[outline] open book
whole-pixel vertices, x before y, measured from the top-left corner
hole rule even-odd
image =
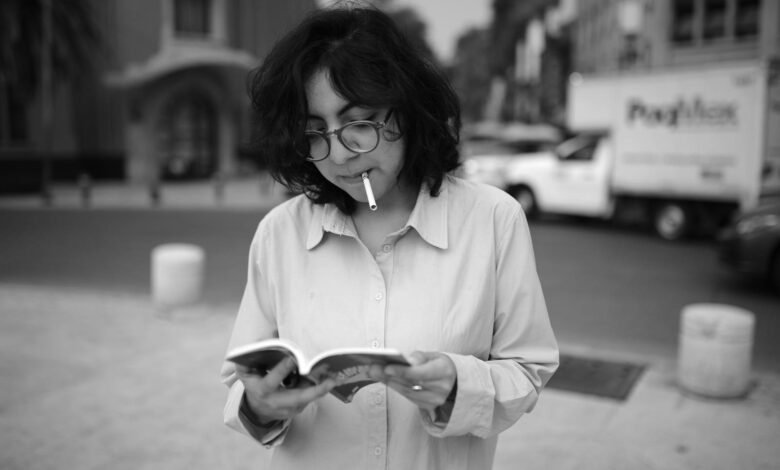
[[[331,390],[331,394],[345,403],[349,403],[360,388],[375,382],[368,375],[369,368],[373,365],[410,365],[404,355],[394,349],[360,348],[339,348],[326,351],[310,359],[306,358],[300,348],[291,342],[283,339],[268,339],[237,347],[229,352],[225,359],[248,367],[261,375],[272,369],[277,363],[286,357],[292,357],[298,369],[284,380],[283,385],[292,388],[296,386],[302,378],[316,385],[331,376],[343,382]]]

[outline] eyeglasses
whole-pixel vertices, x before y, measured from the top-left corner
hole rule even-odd
[[[306,141],[308,145],[308,151],[304,152],[307,160],[314,162],[324,160],[330,155],[331,147],[330,135],[335,135],[343,146],[354,153],[367,153],[376,149],[380,141],[380,130],[386,127],[393,111],[391,108],[383,121],[358,120],[349,122],[337,129],[327,131],[305,130]]]

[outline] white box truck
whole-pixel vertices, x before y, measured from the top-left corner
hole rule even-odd
[[[780,63],[740,63],[692,69],[681,69],[592,77],[575,74],[570,78],[567,108],[567,124],[574,137],[561,143],[554,151],[516,156],[504,169],[504,189],[516,196],[529,215],[545,212],[604,218],[639,218],[650,222],[660,237],[675,240],[695,231],[711,230],[728,221],[734,212],[755,206],[760,198],[772,194],[780,195]],[[466,174],[479,179],[479,163],[466,163]]]

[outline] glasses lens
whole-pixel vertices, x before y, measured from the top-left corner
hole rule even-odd
[[[341,130],[341,140],[344,145],[351,150],[357,152],[368,152],[373,150],[377,147],[379,140],[379,135],[377,129],[372,125],[373,123],[354,122],[347,125]]]
[[[311,160],[321,160],[327,157],[329,153],[329,144],[327,139],[319,133],[315,132],[307,132],[306,137],[309,149],[308,153]]]

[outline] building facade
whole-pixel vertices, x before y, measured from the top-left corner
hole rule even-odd
[[[694,66],[726,61],[768,61],[780,58],[780,4],[772,0],[582,0],[577,3],[577,13],[571,29],[573,70],[582,73],[602,73],[630,69],[650,69]]]
[[[54,83],[51,125],[46,133],[42,127],[40,98],[20,111],[18,104],[12,111],[24,119],[24,128],[11,140],[0,141],[0,166],[8,178],[0,178],[0,191],[39,185],[41,162],[48,162],[52,179],[70,180],[87,173],[94,179],[111,178],[147,184],[163,179],[208,178],[239,173],[248,158],[242,150],[249,141],[249,101],[246,90],[247,74],[259,64],[277,39],[317,5],[313,0],[89,0],[90,11],[99,32],[100,43],[92,69],[76,82]]]
[[[594,74],[613,74],[622,72],[700,66],[722,62],[770,62],[780,60],[780,2],[773,0],[559,0],[529,13],[519,24],[525,31],[518,42],[514,76],[511,81],[516,93],[515,118],[532,121],[544,121],[562,125],[565,121],[566,85],[569,73]]]

